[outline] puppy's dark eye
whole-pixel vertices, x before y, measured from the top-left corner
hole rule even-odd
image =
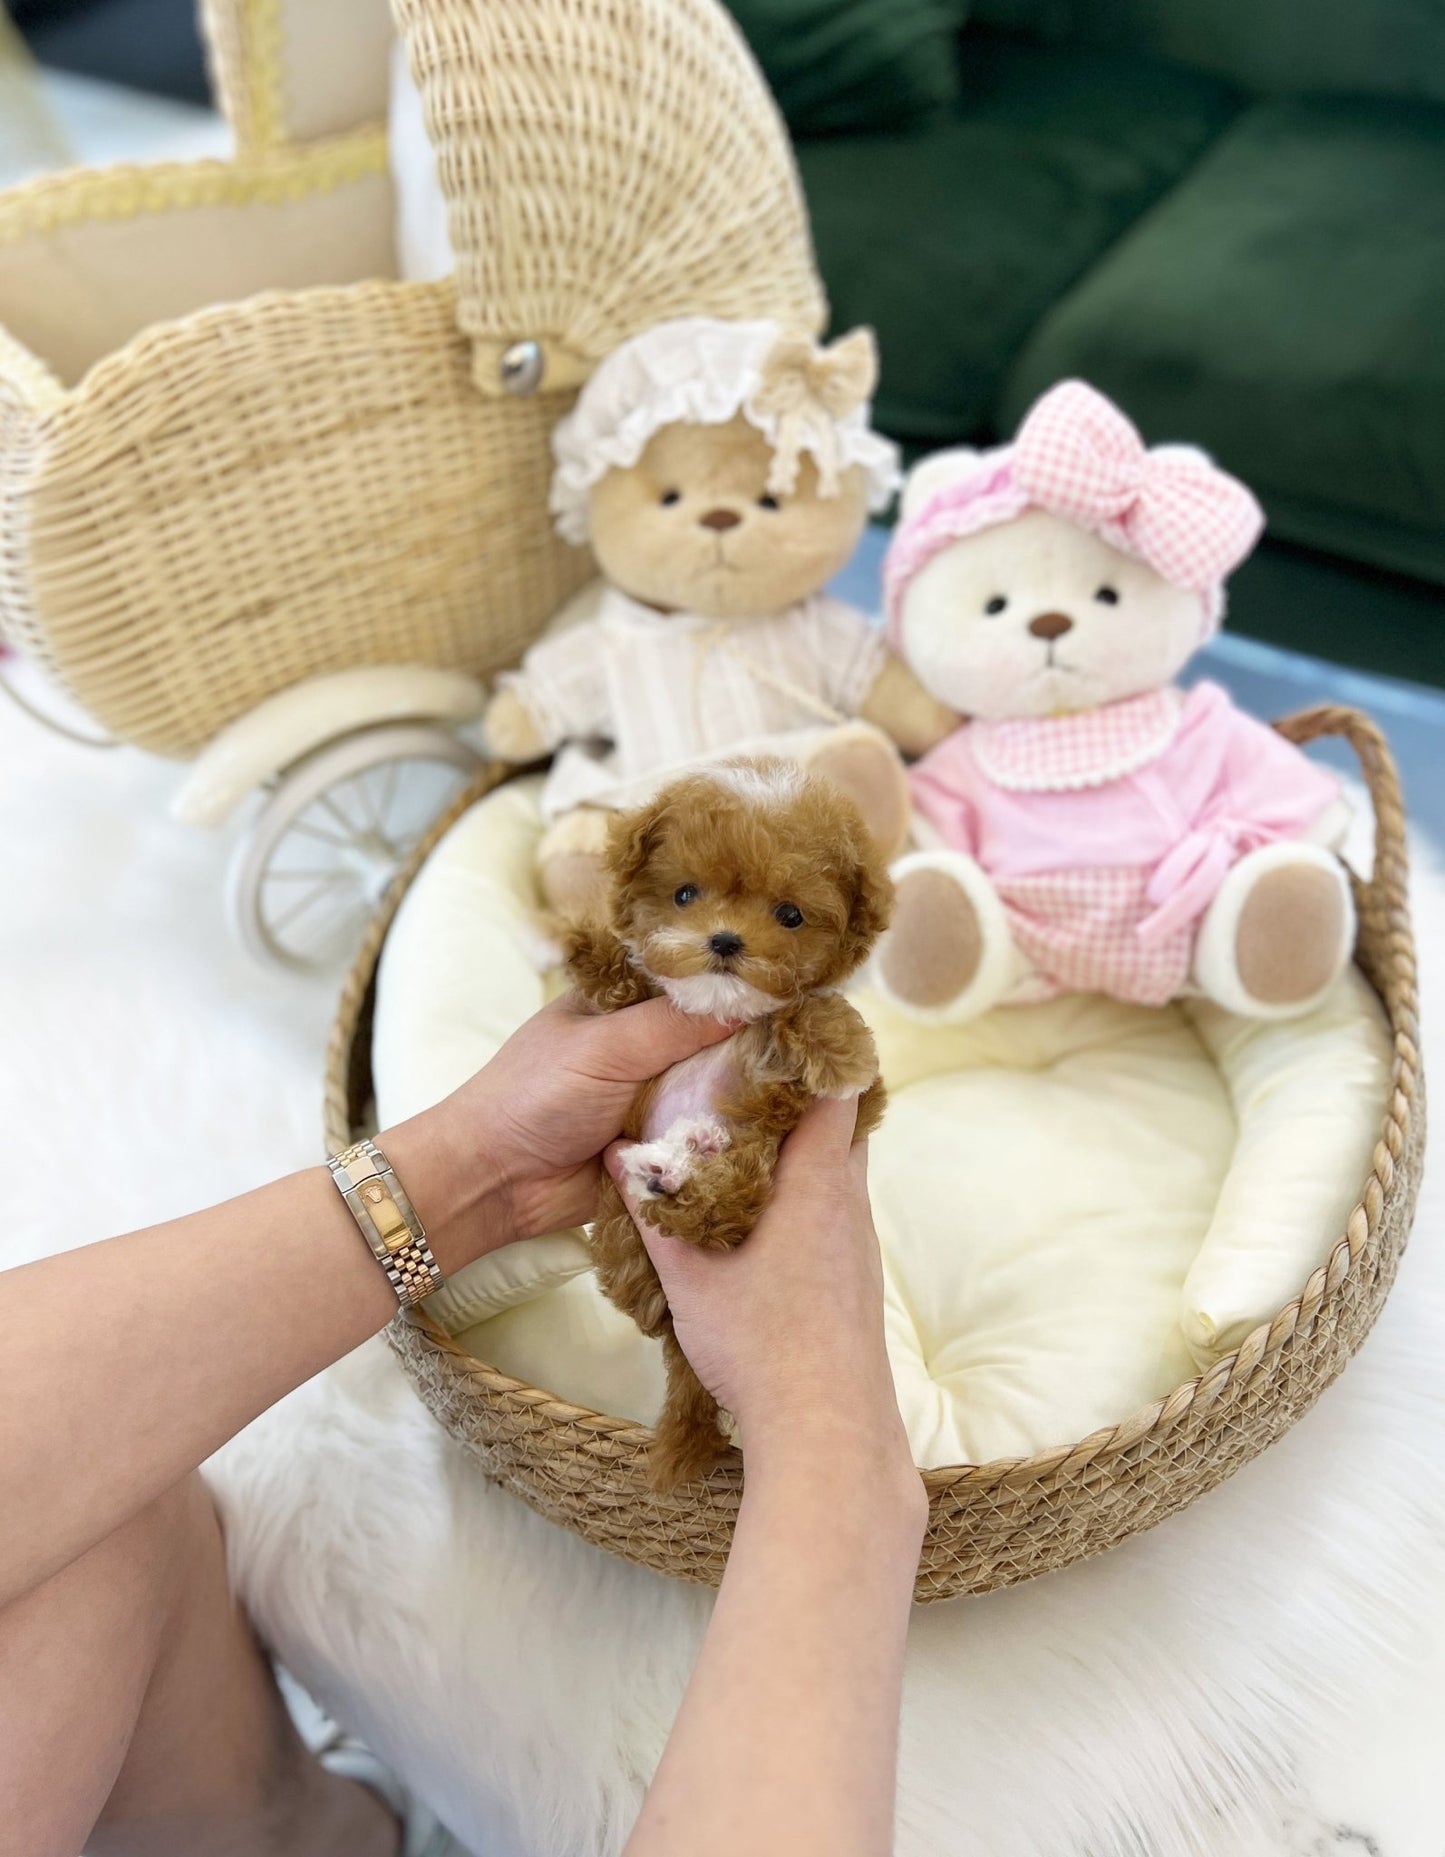
[[[995,616],[1006,609],[1008,602],[1006,597],[1000,595],[989,598],[984,607],[984,613],[990,616]]]
[[[684,884],[677,889],[674,895],[674,901],[677,907],[684,908],[696,901],[701,893],[697,885],[691,884]]]
[[[665,491],[659,499],[661,506],[670,507],[680,502],[682,498],[682,494],[680,490],[673,488]]]
[[[795,904],[786,901],[778,904],[773,911],[774,918],[786,929],[795,930],[803,926],[804,917],[801,911]]]
[[[1107,584],[1098,588],[1094,596],[1096,601],[1111,606],[1119,604],[1120,596],[1116,589]]]
[[[771,494],[765,494],[758,498],[758,507],[768,511],[776,511],[781,507],[778,498]]]

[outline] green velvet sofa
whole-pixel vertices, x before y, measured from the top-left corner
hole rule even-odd
[[[1445,684],[1445,0],[729,0],[792,125],[837,327],[871,321],[883,344],[879,422],[912,448],[1006,435],[1032,397],[1055,378],[1081,373],[1115,396],[1152,440],[1192,438],[1255,487],[1269,512],[1269,540],[1233,582],[1231,626],[1347,663]],[[11,0],[43,58],[197,96],[205,86],[190,0]]]
[[[1151,439],[1201,443],[1255,488],[1269,513],[1269,542],[1234,581],[1232,626],[1346,663],[1445,684],[1445,0],[975,0],[960,24],[966,0],[733,0],[792,125],[836,327],[872,322],[884,356],[878,421],[911,448],[984,441],[1008,433],[1034,396],[1056,378],[1081,374],[1115,397]]]

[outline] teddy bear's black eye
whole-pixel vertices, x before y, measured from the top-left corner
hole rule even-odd
[[[681,501],[682,493],[677,489],[673,488],[664,492],[659,500],[662,506],[671,507]]]
[[[781,507],[777,497],[769,493],[758,498],[758,507],[768,511],[776,511]]]
[[[1116,589],[1107,584],[1098,588],[1094,596],[1095,600],[1101,603],[1112,606],[1118,604],[1120,596]]]
[[[696,901],[700,893],[698,886],[691,884],[684,884],[677,889],[674,896],[674,901],[677,907],[684,908]]]
[[[994,616],[1004,611],[1008,604],[1007,597],[998,595],[989,599],[984,606],[984,611],[987,615]]]
[[[786,901],[778,904],[774,909],[773,914],[776,920],[786,929],[795,930],[803,926],[804,920],[802,912],[795,904]]]

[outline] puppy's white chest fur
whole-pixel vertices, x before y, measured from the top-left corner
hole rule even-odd
[[[705,973],[685,978],[666,978],[659,982],[674,1005],[687,1014],[729,1020],[753,1021],[777,1009],[780,1002],[739,977],[724,973]]]

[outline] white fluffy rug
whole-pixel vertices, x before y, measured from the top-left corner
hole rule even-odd
[[[1438,1338],[1445,1309],[1445,1178],[1427,1181],[1413,1247],[1377,1334],[1341,1382],[1279,1447],[1193,1510],[1109,1556],[1020,1590],[919,1611],[912,1627],[897,1847],[903,1857],[1353,1857],[1438,1857],[1445,1793],[1436,1772],[1445,1680],[1445,1375]],[[239,1580],[263,1630],[303,1682],[410,1778],[485,1857],[601,1857],[619,1849],[667,1730],[708,1612],[709,1597],[591,1550],[487,1484],[426,1416],[381,1344],[371,1344],[261,1419],[215,1465]],[[7,906],[0,918],[1,1119],[9,1163],[2,1263],[213,1200],[317,1155],[322,1039],[335,985],[261,977],[226,949],[220,918],[220,847],[164,820],[173,772],[135,755],[87,756],[0,719],[0,838],[7,865]],[[1445,946],[1445,879],[1421,872],[1415,896],[1429,1002],[1440,993]]]

